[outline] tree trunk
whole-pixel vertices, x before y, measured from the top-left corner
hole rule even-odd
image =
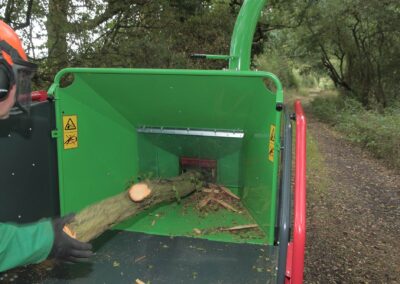
[[[68,20],[67,16],[68,12],[69,0],[49,0],[49,12],[47,16],[46,28],[47,30],[48,38],[47,42],[48,56],[52,63],[52,74],[53,74],[68,65],[68,51],[67,38]]]
[[[132,191],[136,185],[133,185],[129,190],[99,202],[84,209],[77,214],[73,222],[67,225],[64,231],[69,231],[69,234],[81,241],[87,242],[95,238],[113,226],[158,204],[162,203],[171,202],[176,200],[179,202],[180,198],[184,197],[193,192],[203,187],[202,176],[199,172],[188,172],[170,179],[147,180],[137,185],[146,185],[150,193],[142,200],[136,202],[132,200]]]

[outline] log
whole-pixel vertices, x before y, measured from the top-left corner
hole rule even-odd
[[[64,232],[80,241],[87,242],[97,237],[108,229],[121,222],[150,208],[158,204],[178,201],[182,198],[197,190],[201,190],[203,183],[201,173],[193,171],[194,172],[187,172],[177,177],[169,179],[146,180],[131,186],[128,190],[87,207],[75,215],[73,222],[64,226]]]

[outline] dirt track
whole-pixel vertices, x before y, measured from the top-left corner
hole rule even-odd
[[[343,138],[324,124],[311,120],[309,124],[309,133],[315,140],[325,168],[327,183],[319,188],[318,182],[310,182],[308,189],[307,203],[308,224],[305,272],[305,283],[400,283],[400,175],[394,171],[386,168],[383,162],[370,158],[370,154],[353,145],[348,144]],[[309,180],[319,181],[324,169],[315,169],[308,172]]]

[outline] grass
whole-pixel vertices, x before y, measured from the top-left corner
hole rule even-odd
[[[308,130],[307,135],[307,186],[313,193],[318,194],[326,192],[329,186],[330,182],[328,171],[325,165],[325,161],[323,156],[319,151],[317,142],[310,132]],[[300,90],[290,89],[285,89],[285,103],[288,107],[288,112],[293,112],[293,102],[299,98],[305,108],[308,104],[308,103],[312,98],[310,94],[310,89],[305,88]],[[295,149],[295,141],[293,141],[293,149]],[[306,109],[306,116],[308,111]]]
[[[400,107],[396,106],[386,109],[383,114],[373,110],[366,110],[355,100],[338,96],[322,96],[316,98],[312,101],[308,111],[320,120],[331,125],[340,132],[343,133],[345,138],[350,141],[358,144],[371,152],[375,157],[383,159],[396,168],[400,170]]]
[[[328,171],[325,165],[324,159],[318,148],[317,143],[314,137],[309,133],[307,135],[307,179],[308,187],[316,193],[324,193],[327,191],[331,181],[329,177]]]

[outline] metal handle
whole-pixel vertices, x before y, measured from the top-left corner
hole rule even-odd
[[[304,257],[306,233],[306,120],[302,106],[300,101],[298,100],[294,103],[296,118],[296,151],[295,174],[294,206],[294,219],[293,242],[289,243],[288,250],[286,274],[286,282],[296,284],[303,282],[304,264]]]
[[[203,54],[193,54],[192,53],[191,58],[198,59],[203,59],[220,60],[229,60],[233,58],[233,57],[229,55],[225,55]]]
[[[31,94],[32,101],[36,101],[40,102],[45,101],[49,98],[48,97],[47,91],[43,90],[39,90],[41,91],[33,91]]]

